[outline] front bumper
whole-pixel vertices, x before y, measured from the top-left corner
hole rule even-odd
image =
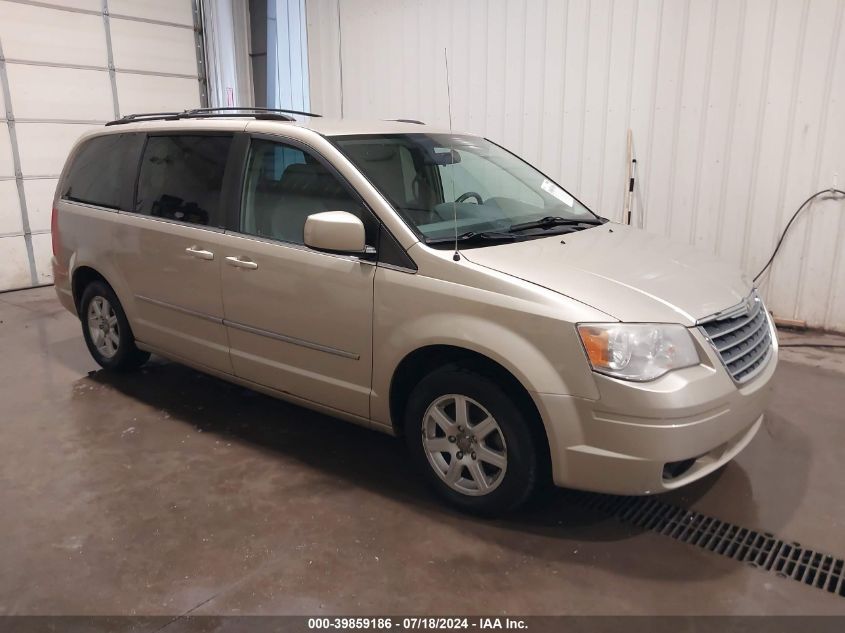
[[[681,487],[707,475],[732,459],[751,441],[761,426],[777,362],[777,346],[764,370],[747,384],[737,385],[728,375],[712,348],[700,335],[694,333],[702,360],[702,365],[673,372],[649,383],[632,383],[595,374],[600,398],[596,400],[549,394],[533,394],[545,424],[550,445],[554,481],[558,486],[617,494],[651,494]]]

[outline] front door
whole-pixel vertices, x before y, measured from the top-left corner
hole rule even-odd
[[[375,264],[352,256],[341,256],[314,251],[303,244],[303,227],[308,214],[342,209],[359,215],[367,228],[367,244],[374,245],[378,224],[354,193],[323,160],[296,145],[264,139],[253,139],[248,153],[238,231],[227,233],[221,261],[223,307],[234,373],[241,378],[358,416],[368,417],[371,382],[373,285]]]

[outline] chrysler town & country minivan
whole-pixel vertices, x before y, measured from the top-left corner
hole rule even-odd
[[[56,292],[64,306],[80,318],[85,341],[96,362],[110,371],[136,368],[154,353],[223,379],[378,430],[404,437],[413,460],[444,499],[466,510],[492,514],[518,507],[541,483],[618,494],[654,494],[689,484],[726,464],[751,441],[761,425],[777,357],[776,335],[770,315],[745,275],[717,259],[659,236],[600,218],[548,176],[490,140],[406,121],[354,123],[275,111],[199,111],[126,117],[82,138],[71,152],[56,191],[52,228]]]

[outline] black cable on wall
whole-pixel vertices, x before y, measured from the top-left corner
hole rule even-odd
[[[805,200],[798,208],[792,216],[781,234],[774,250],[766,263],[753,279],[755,283],[771,265],[781,246],[787,233],[795,220],[800,213],[811,201],[820,196],[825,195],[833,195],[837,194],[845,196],[845,191],[834,188],[830,188],[816,192]]]

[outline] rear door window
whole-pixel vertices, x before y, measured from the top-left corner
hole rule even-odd
[[[134,209],[141,214],[200,225],[222,227],[224,222],[221,200],[224,173],[232,140],[232,135],[173,135],[169,136],[150,136],[147,141],[142,160]]]
[[[113,209],[128,209],[131,205],[133,182],[143,136],[139,134],[109,134],[87,140],[74,155],[62,183],[61,199],[100,206]]]

